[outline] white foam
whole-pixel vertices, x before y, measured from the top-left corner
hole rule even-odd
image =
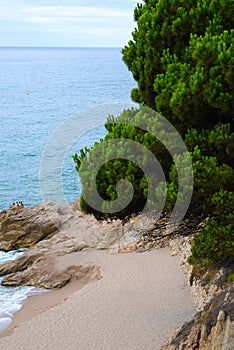
[[[7,317],[2,317],[4,318],[0,318],[0,331],[2,331],[7,328],[10,324],[11,322],[11,318]]]
[[[3,318],[8,317],[12,317],[12,313],[9,312],[9,311],[2,309],[4,310],[0,310],[0,319]]]
[[[22,306],[23,301],[26,300],[29,295],[33,295],[39,293],[44,292],[45,290],[32,287],[7,287],[1,286],[1,282],[3,278],[1,276],[0,281],[0,331],[6,328],[11,322],[14,313],[20,310]],[[0,264],[10,260],[13,260],[19,256],[22,255],[23,251],[13,251],[6,253],[0,251]]]

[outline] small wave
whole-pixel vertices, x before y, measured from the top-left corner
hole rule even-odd
[[[3,278],[0,278],[0,331],[8,327],[11,322],[14,313],[20,310],[22,306],[23,301],[25,301],[29,295],[33,295],[39,293],[45,292],[45,290],[28,286],[24,287],[21,286],[17,287],[7,287],[1,286],[1,282]],[[4,262],[16,259],[19,256],[23,254],[24,249],[20,250],[20,251],[0,252],[0,263],[4,263]]]

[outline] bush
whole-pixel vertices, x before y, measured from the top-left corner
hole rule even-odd
[[[94,213],[96,217],[100,217],[100,212],[104,213],[109,211],[114,212],[107,216],[122,217],[141,211],[144,207],[149,193],[155,193],[155,189],[156,185],[152,188],[160,178],[160,172],[157,168],[157,164],[152,159],[152,155],[155,155],[163,171],[167,180],[169,179],[169,172],[172,162],[172,157],[167,148],[169,148],[173,154],[177,152],[178,146],[176,142],[177,138],[173,136],[175,130],[165,130],[162,119],[148,108],[142,108],[139,110],[128,110],[123,112],[118,118],[108,117],[105,126],[108,132],[104,139],[101,142],[97,143],[90,149],[81,150],[79,155],[75,154],[73,158],[76,164],[76,168],[81,177],[82,187],[82,208],[85,212]],[[124,210],[114,211],[114,202],[120,199],[120,193],[122,193],[124,203],[130,195],[131,188],[126,189],[126,184],[120,181],[124,179],[128,181],[132,184],[134,190],[132,201],[126,206]],[[97,190],[98,194],[103,200],[102,206],[96,211],[89,206],[85,199],[89,198],[92,203],[92,208],[97,208],[94,194]],[[167,141],[167,147],[159,140],[160,138]],[[156,197],[151,195],[152,203],[156,202]],[[119,195],[117,189],[117,183],[118,185]]]
[[[185,136],[185,143],[189,151],[193,152],[196,146],[198,147],[202,155],[212,157],[216,157],[218,165],[226,164],[233,168],[234,168],[234,151],[233,153],[234,145],[234,133],[230,124],[219,124],[210,130],[204,129],[200,131],[193,129],[188,130]]]
[[[214,209],[214,202],[216,197],[211,197],[221,191],[232,191],[234,188],[234,172],[232,168],[225,164],[219,165],[216,157],[211,157],[202,155],[200,150],[197,145],[190,154],[192,160],[194,181],[193,188],[193,195],[190,207],[190,211],[195,209],[207,215],[213,213]],[[165,209],[171,211],[173,208],[178,197],[178,177],[176,165],[172,164],[169,173],[169,180],[167,183],[167,199]],[[180,176],[180,186],[183,186],[184,190],[191,191],[191,181],[189,171],[183,163],[183,156],[179,155],[176,157],[177,161],[177,165],[183,169],[182,176]],[[156,189],[156,195],[160,201],[163,196],[163,191],[160,185]],[[222,203],[225,208],[229,207],[227,203]],[[223,213],[223,208],[218,210]]]
[[[130,204],[122,211],[113,214],[113,216],[123,217],[132,213],[141,211],[145,204],[148,196],[148,179],[157,177],[158,173],[155,165],[147,165],[148,177],[140,167],[147,164],[147,155],[138,151],[135,145],[126,144],[125,140],[132,140],[155,155],[163,169],[167,182],[166,188],[164,181],[154,188],[155,194],[154,201],[150,201],[151,207],[167,198],[164,210],[172,211],[178,196],[178,168],[183,169],[180,173],[180,183],[185,193],[191,191],[191,175],[186,167],[183,154],[176,154],[178,146],[173,143],[173,132],[169,133],[160,122],[156,114],[145,108],[138,110],[126,110],[118,118],[108,117],[105,127],[108,131],[106,137],[90,149],[81,150],[79,155],[75,154],[73,158],[79,172],[84,159],[87,167],[83,169],[82,179],[83,193],[91,199],[96,189],[104,201],[108,202],[109,208],[113,210],[112,202],[117,200],[118,196],[116,188],[117,183],[124,179],[128,180],[134,188],[133,198]],[[231,133],[229,125],[220,125],[211,130],[203,130],[199,133],[195,130],[189,130],[185,137],[185,141],[190,151],[193,166],[194,184],[193,196],[190,209],[197,208],[209,215],[218,210],[223,214],[224,208],[218,208],[217,196],[223,193],[234,191],[234,174],[232,166],[233,158],[232,148],[234,139],[234,133]],[[102,212],[108,211],[105,203],[96,212],[82,198],[82,207],[85,212],[93,213],[99,218]],[[159,141],[160,137],[167,140],[168,147],[173,150],[176,164],[172,161],[172,157],[164,145]],[[118,140],[117,147],[107,143]],[[125,197],[129,196],[123,186],[121,191],[125,193]],[[227,199],[223,206],[230,209]],[[135,125],[148,126],[141,129]],[[223,163],[224,158],[228,164]],[[154,136],[158,133],[159,137]],[[120,191],[123,184],[119,187]]]
[[[227,280],[227,284],[233,283],[234,281],[234,273],[233,273],[229,275]]]
[[[199,261],[200,260],[208,258],[211,261],[215,261],[221,263],[225,260],[234,257],[234,223],[225,226],[221,224],[214,221],[210,220],[202,231],[202,233],[194,237],[194,243],[191,250],[192,256]]]
[[[195,130],[189,130],[185,137],[185,141],[190,151],[193,166],[194,184],[192,201],[190,206],[190,210],[196,210],[197,215],[201,213],[211,217],[205,227],[200,234],[195,236],[189,260],[191,264],[200,266],[202,261],[202,266],[206,268],[214,262],[220,263],[234,256],[234,183],[233,154],[232,149],[234,149],[233,141],[234,135],[230,130],[230,125],[217,125],[213,130],[202,130],[200,133]],[[175,164],[172,164],[169,174],[169,180],[167,186],[167,200],[165,208],[171,212],[177,199],[178,177]],[[189,178],[184,168],[185,177],[180,179],[184,187],[189,186]],[[155,191],[160,199],[160,185]],[[183,160],[178,154],[177,158],[182,162]]]
[[[233,189],[234,179],[234,173],[232,168],[225,164],[219,165],[216,157],[202,156],[200,150],[196,146],[192,153],[193,165],[194,183],[193,200],[192,202],[194,206],[199,206],[202,210],[204,212],[208,214],[212,212],[211,199],[214,194],[222,190],[227,190],[229,191]]]
[[[234,192],[222,191],[214,194],[211,198],[212,217],[211,217],[206,225],[202,230],[201,234],[195,235],[191,251],[191,255],[188,261],[193,264],[199,263],[201,261],[207,259],[211,262],[215,261],[219,263],[234,257]]]

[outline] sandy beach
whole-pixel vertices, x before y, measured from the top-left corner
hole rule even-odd
[[[179,266],[179,256],[172,257],[169,249],[163,248],[142,253],[120,254],[111,254],[106,251],[99,251],[95,250],[69,254],[64,256],[64,265],[68,262],[73,264],[93,262],[100,267],[102,277],[94,282],[88,275],[86,280],[71,283],[60,290],[42,294],[29,298],[20,311],[16,313],[12,324],[7,331],[1,334],[0,343],[1,350],[9,350],[44,349],[53,350],[62,349],[71,350],[75,349],[84,350],[89,349],[102,350],[113,349],[156,350],[160,348],[169,333],[180,326],[194,314],[195,310],[189,287],[185,278]]]

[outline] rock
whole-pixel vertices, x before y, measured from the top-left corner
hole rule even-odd
[[[0,276],[5,276],[1,284],[7,286],[30,285],[37,287],[52,288],[57,288],[64,285],[72,279],[76,279],[83,274],[89,274],[92,270],[96,277],[99,275],[98,268],[91,263],[87,265],[80,264],[77,252],[90,249],[109,249],[126,252],[136,250],[137,246],[136,242],[140,240],[142,228],[146,229],[152,225],[152,220],[143,215],[140,215],[129,221],[123,228],[123,224],[120,220],[110,221],[98,221],[91,215],[84,214],[80,211],[78,203],[68,205],[48,203],[43,205],[39,205],[32,208],[11,208],[5,212],[1,212],[0,216],[2,224],[0,231],[1,249],[9,250],[21,247],[31,247],[16,259],[0,265]],[[61,262],[67,257],[66,267],[60,268],[65,265]],[[70,258],[76,256],[74,261]]]
[[[36,257],[32,265],[29,264],[26,269],[17,273],[8,274],[2,283],[3,286],[7,286],[14,287],[19,285],[30,286],[35,286],[39,288],[54,289],[60,288],[64,286],[69,282],[82,279],[83,278],[89,276],[89,280],[96,280],[101,278],[100,269],[96,266],[90,263],[83,265],[68,266],[61,264],[59,264],[58,259],[55,259],[48,256],[43,257]]]
[[[56,210],[56,205],[48,204],[41,204],[32,208],[26,208],[14,206],[10,207],[7,211],[2,211],[0,214],[0,249],[7,251],[24,247],[29,247],[41,240],[50,237],[57,232],[61,224],[61,220]]]
[[[234,350],[234,283],[218,294],[206,305],[202,311],[199,311],[191,321],[184,324],[180,330],[174,333],[163,347],[162,350],[189,350],[193,349],[200,350],[222,350],[220,349],[230,350]]]

